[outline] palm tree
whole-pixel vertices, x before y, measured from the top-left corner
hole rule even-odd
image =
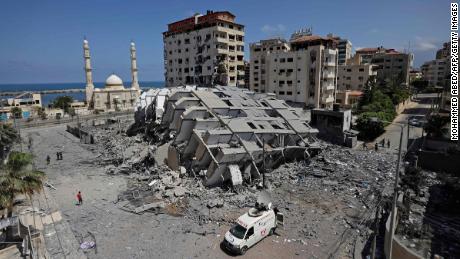
[[[0,157],[2,162],[4,157],[8,152],[9,148],[17,141],[21,138],[20,137],[18,133],[10,124],[3,123],[1,124],[0,125]]]
[[[27,196],[30,198],[34,193],[39,192],[42,188],[43,182],[45,178],[45,174],[43,172],[32,169],[31,165],[33,158],[32,154],[17,152],[15,151],[10,154],[7,164],[1,167],[0,176],[0,208],[6,208],[10,215],[15,196],[22,194]]]

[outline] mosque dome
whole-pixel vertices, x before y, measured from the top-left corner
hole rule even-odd
[[[105,84],[105,88],[114,89],[124,89],[123,82],[121,79],[121,78],[114,74],[111,74],[106,80]]]

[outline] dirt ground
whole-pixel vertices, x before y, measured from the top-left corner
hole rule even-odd
[[[228,258],[232,257],[219,247],[225,233],[231,225],[227,223],[211,223],[200,225],[190,219],[162,214],[145,213],[141,215],[132,214],[117,208],[115,202],[119,193],[125,190],[129,176],[105,174],[104,166],[99,163],[98,156],[71,134],[65,131],[65,125],[43,128],[34,128],[22,130],[24,150],[26,149],[29,137],[32,138],[32,149],[35,156],[37,168],[46,172],[49,183],[57,189],[48,189],[60,208],[64,218],[71,227],[77,240],[91,232],[96,237],[96,249],[88,250],[85,255],[89,258]],[[248,251],[246,255],[240,258],[325,258],[325,248],[320,241],[315,240],[303,242],[291,238],[289,231],[291,227],[287,227],[284,231],[280,229],[277,235],[266,238]],[[83,195],[83,205],[76,206],[76,194],[80,190]],[[315,204],[308,205],[304,208],[314,214],[317,209]],[[58,151],[63,153],[63,160],[56,160],[56,155]],[[46,155],[51,156],[51,165],[46,165]],[[317,224],[324,224],[326,229],[328,219]],[[74,248],[78,249],[80,244],[76,243]],[[308,220],[309,215],[305,215],[305,220]]]

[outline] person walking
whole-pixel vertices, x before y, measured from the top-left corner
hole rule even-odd
[[[51,164],[50,163],[50,157],[48,154],[46,158],[47,165]]]
[[[81,191],[78,191],[77,196],[78,205],[82,205],[83,202],[82,197]]]
[[[367,150],[366,142],[363,142],[362,144],[363,150]]]
[[[390,140],[388,138],[387,143],[387,148],[390,148]]]
[[[59,152],[56,152],[56,160],[59,160]]]
[[[374,146],[375,147],[375,151],[378,151],[378,143],[376,142]]]

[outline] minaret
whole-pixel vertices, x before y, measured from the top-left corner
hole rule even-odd
[[[86,100],[88,107],[92,107],[92,98],[94,90],[94,86],[93,82],[90,55],[88,41],[84,38],[83,44],[84,56],[84,60],[86,79]]]
[[[131,66],[132,80],[131,87],[134,88],[138,90],[140,90],[139,84],[138,81],[138,74],[137,63],[136,52],[135,43],[133,42],[131,42],[130,53],[131,51]]]

